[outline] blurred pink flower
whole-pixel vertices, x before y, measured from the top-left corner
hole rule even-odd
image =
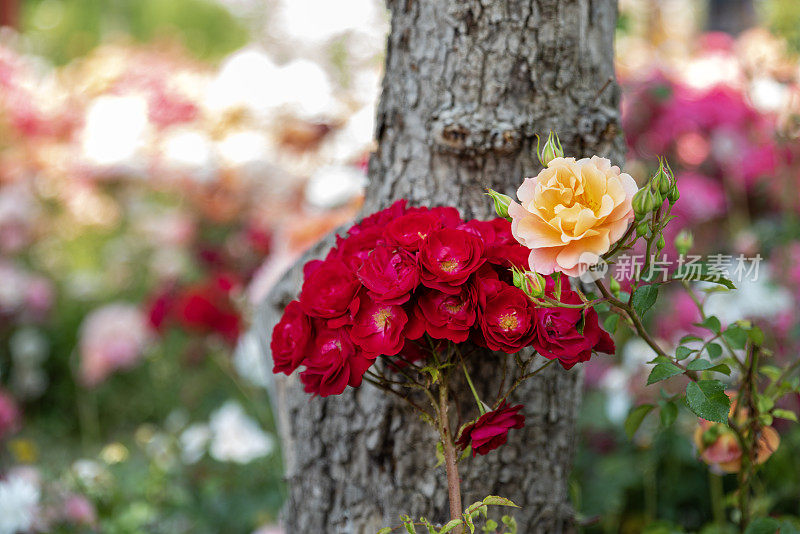
[[[80,379],[83,384],[90,387],[99,384],[115,371],[133,367],[139,360],[152,334],[148,327],[146,316],[134,305],[123,303],[112,303],[92,311],[81,324],[79,345],[81,358]]]
[[[680,197],[673,210],[673,214],[677,215],[688,223],[697,223],[718,217],[724,214],[726,209],[724,192],[719,182],[700,174],[691,172],[686,172],[678,175],[677,180],[680,193]]]
[[[0,390],[0,439],[14,433],[18,430],[20,422],[20,413],[16,402],[12,396],[3,390]]]
[[[63,508],[63,513],[64,519],[73,524],[91,526],[95,524],[97,520],[97,512],[92,502],[88,500],[85,496],[77,494],[72,494],[64,501]]]

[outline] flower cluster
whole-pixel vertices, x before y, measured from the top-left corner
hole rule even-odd
[[[307,392],[324,396],[342,393],[347,386],[359,387],[363,376],[379,355],[397,357],[398,363],[418,359],[427,343],[415,343],[424,336],[457,344],[468,341],[495,351],[514,353],[530,345],[547,358],[560,360],[565,369],[588,359],[594,349],[613,353],[613,342],[598,326],[596,311],[588,309],[584,316],[575,308],[537,307],[524,292],[513,285],[510,267],[526,267],[529,251],[513,239],[510,223],[504,219],[463,221],[454,207],[412,208],[402,200],[351,227],[346,238],[340,238],[324,260],[309,261],[304,268],[304,283],[298,300],[291,302],[273,332],[271,347],[275,372],[292,373],[302,365],[306,369],[299,375]],[[581,301],[575,293],[566,288],[560,291],[560,299],[567,304]],[[550,279],[549,293],[554,289]]]

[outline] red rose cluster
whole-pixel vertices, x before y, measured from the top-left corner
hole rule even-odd
[[[606,334],[579,335],[574,310],[540,309],[519,289],[511,284],[510,266],[526,267],[529,251],[514,240],[508,220],[498,218],[491,221],[463,221],[454,207],[410,208],[402,200],[351,227],[346,238],[337,237],[337,243],[324,260],[313,260],[304,266],[304,282],[298,301],[291,302],[273,332],[271,346],[275,372],[290,374],[302,365],[306,369],[299,374],[307,392],[325,396],[339,394],[348,386],[359,387],[364,374],[379,355],[398,356],[398,363],[418,357],[421,348],[414,342],[425,335],[459,344],[469,340],[492,350],[514,353],[533,344],[546,357],[560,359],[565,367],[587,359],[600,339],[611,342]],[[592,309],[585,319],[584,334],[594,332],[598,319]]]

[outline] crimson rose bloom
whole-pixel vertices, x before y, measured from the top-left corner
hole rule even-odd
[[[463,286],[460,292],[454,295],[434,290],[428,290],[420,296],[415,311],[418,320],[424,324],[426,332],[435,339],[447,339],[456,343],[461,343],[468,338],[470,329],[476,320],[476,302],[474,289],[469,286]]]
[[[354,343],[367,352],[392,356],[400,352],[403,347],[405,340],[402,334],[408,320],[407,314],[401,306],[377,303],[368,298],[362,298],[351,332],[351,336]]]
[[[318,394],[322,397],[341,394],[347,386],[357,387],[361,385],[363,375],[374,362],[376,355],[366,353],[358,349],[352,342],[349,329],[345,328],[332,329],[320,324],[316,329],[316,334],[310,345],[309,355],[304,362],[306,370],[300,374],[300,380],[305,386],[304,390],[308,393]]]
[[[337,246],[331,250],[325,259],[338,258],[344,262],[353,272],[357,271],[373,249],[383,240],[383,232],[381,228],[376,227],[368,228],[346,238],[337,235]]]
[[[291,301],[287,307],[280,321],[273,330],[270,346],[274,362],[273,373],[281,372],[289,375],[300,365],[305,357],[307,346],[312,334],[312,327],[311,322],[298,301]]]
[[[503,401],[497,409],[485,413],[476,421],[467,425],[459,434],[456,444],[462,450],[471,444],[473,457],[479,454],[484,455],[507,442],[508,433],[511,428],[518,429],[524,427],[525,416],[517,412],[524,406],[520,405],[509,407],[506,401]]]
[[[530,345],[535,333],[535,327],[536,309],[531,300],[519,289],[500,281],[496,280],[492,282],[486,281],[481,285],[483,289],[491,288],[488,293],[480,296],[481,306],[479,317],[479,322],[485,343],[491,350],[500,351],[512,354]]]
[[[382,228],[394,220],[404,215],[407,210],[406,206],[407,202],[404,198],[395,202],[389,207],[383,210],[377,212],[365,218],[359,223],[353,226],[348,230],[348,234],[352,236],[372,228],[377,227]]]
[[[334,258],[318,264],[314,264],[315,269],[309,273],[309,268],[300,294],[299,301],[304,311],[310,316],[320,318],[340,318],[349,310],[361,285],[355,276],[341,260]],[[339,326],[347,321],[342,321],[331,326]]]
[[[408,213],[390,222],[386,227],[386,236],[389,242],[396,244],[401,247],[412,252],[418,251],[421,243],[430,233],[442,228],[443,224],[440,218],[436,214],[426,210]]]
[[[581,320],[581,311],[575,308],[541,307],[536,309],[536,331],[532,344],[538,353],[549,359],[558,359],[564,369],[571,369],[576,363],[588,361],[594,351],[613,354],[615,350],[614,342],[606,332],[600,328],[596,311],[591,307],[586,310],[583,333],[579,332],[578,327]],[[572,304],[581,304],[581,299],[576,293],[567,288],[562,288],[561,302]],[[550,279],[548,279],[548,290],[550,285]]]
[[[444,228],[430,234],[422,244],[419,254],[419,260],[421,268],[421,280],[423,285],[450,294],[457,294],[470,276],[474,272],[486,261],[483,256],[484,246],[482,239],[471,232],[450,228]]]
[[[402,304],[409,300],[411,291],[417,286],[419,279],[419,273],[416,258],[410,253],[402,249],[386,246],[379,246],[369,254],[357,274],[362,283],[368,288],[370,297],[378,301],[391,304]]]

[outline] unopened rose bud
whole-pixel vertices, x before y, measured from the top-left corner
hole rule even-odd
[[[508,206],[512,200],[509,196],[501,194],[491,189],[487,188],[487,195],[493,199],[494,205],[495,210],[498,216],[505,219],[510,220],[508,212]]]
[[[654,189],[658,191],[662,197],[662,198],[668,194],[674,183],[674,178],[668,164],[665,165],[665,161],[661,158],[659,158],[659,168],[652,179]]]
[[[671,204],[675,204],[679,198],[680,194],[676,184],[674,184],[667,194],[667,197],[670,203]]]
[[[538,139],[537,137],[537,150],[540,163],[546,167],[553,159],[564,156],[564,152],[557,134],[555,134],[551,131],[545,144],[540,150]]]
[[[693,235],[691,231],[685,230],[681,230],[676,237],[674,243],[677,250],[679,254],[684,255],[688,254],[693,245]]]
[[[632,202],[632,206],[636,219],[640,219],[651,211],[647,208],[646,194],[647,194],[646,188],[642,188],[633,195]]]
[[[512,269],[512,282],[514,286],[522,290],[527,295],[532,298],[538,298],[544,295],[545,281],[542,275],[535,272],[525,272],[514,268],[516,269]]]
[[[663,234],[661,234],[658,239],[657,242],[657,248],[659,252],[665,247],[665,240]]]
[[[611,293],[618,298],[621,290],[621,287],[618,281],[613,277],[610,278],[609,286]]]
[[[648,226],[647,221],[643,221],[637,225],[636,229],[636,233],[638,237],[642,237],[646,235],[648,231]]]

